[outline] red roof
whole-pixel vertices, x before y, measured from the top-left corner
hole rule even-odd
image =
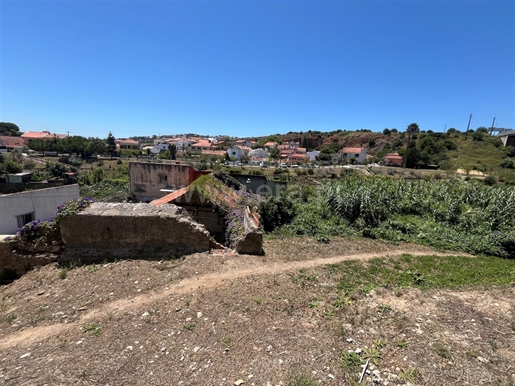
[[[139,145],[139,142],[135,140],[131,139],[118,139],[114,141],[117,142],[115,143],[122,144],[135,145]]]
[[[401,156],[397,153],[388,153],[384,158],[385,160],[390,162],[392,164],[398,165],[402,165],[403,160]]]
[[[21,137],[26,140],[31,140],[42,139],[47,140],[56,138],[61,139],[65,138],[69,135],[65,134],[56,134],[45,130],[41,132],[31,131],[29,131],[23,134],[22,135]]]
[[[23,146],[24,144],[23,138],[19,137],[7,136],[0,136],[0,146],[8,148],[13,148],[19,146]]]
[[[344,147],[342,151],[343,153],[356,154],[360,154],[364,149],[365,148],[360,148]]]
[[[174,201],[182,196],[187,193],[188,189],[187,187],[186,187],[166,195],[158,199],[156,199],[150,202],[150,204],[158,206],[161,205],[173,202]]]

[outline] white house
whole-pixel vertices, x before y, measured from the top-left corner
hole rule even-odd
[[[356,163],[361,164],[365,161],[366,157],[366,148],[360,148],[344,147],[342,150],[343,158],[348,162],[352,162],[351,160]]]
[[[15,234],[18,228],[33,220],[38,219],[47,221],[56,215],[58,206],[66,202],[79,198],[79,185],[75,184],[62,186],[3,195],[0,196],[0,234]]]
[[[227,153],[230,159],[236,158],[234,159],[238,160],[242,160],[240,159],[245,155],[245,151],[239,147],[234,147],[227,150]]]
[[[314,161],[316,158],[320,153],[320,151],[314,150],[310,152],[308,152],[305,154],[309,157],[309,161]]]

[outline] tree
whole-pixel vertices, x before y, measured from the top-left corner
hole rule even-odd
[[[107,151],[110,156],[111,160],[116,149],[116,145],[115,138],[111,132],[110,131],[106,140],[106,147]]]
[[[275,147],[274,148],[270,149],[270,158],[273,159],[278,159],[280,154],[279,148]]]
[[[391,134],[391,130],[387,128],[386,127],[383,131],[383,134],[389,136]]]
[[[0,135],[11,136],[21,136],[22,132],[21,134],[19,127],[16,124],[8,122],[0,122]]]
[[[403,162],[403,166],[405,169],[408,160],[409,154],[409,150],[411,137],[412,135],[420,132],[420,129],[417,123],[412,123],[407,127],[406,132],[408,135],[408,139],[407,143],[406,152]]]
[[[174,144],[169,144],[168,148],[170,155],[170,159],[172,160],[176,160],[177,154],[177,146]]]

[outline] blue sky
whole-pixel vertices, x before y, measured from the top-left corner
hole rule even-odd
[[[444,131],[445,126],[466,130],[469,114],[473,114],[471,127],[490,126],[496,116],[496,127],[514,127],[515,40],[514,35],[515,8],[513,1],[334,1],[328,2],[280,1],[181,2],[95,1],[0,1],[0,120],[16,123],[22,131],[47,129],[53,132],[105,138],[110,130],[116,137],[159,134],[196,133],[208,135],[256,136],[293,131],[319,131],[396,128],[403,131],[411,122],[417,122],[422,130]]]

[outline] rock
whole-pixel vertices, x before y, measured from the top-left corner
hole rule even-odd
[[[245,383],[245,381],[241,379],[238,380],[233,383],[235,386],[237,386],[241,385]]]
[[[30,351],[29,353],[26,353],[20,356],[20,359],[22,359],[30,356],[31,355]]]

